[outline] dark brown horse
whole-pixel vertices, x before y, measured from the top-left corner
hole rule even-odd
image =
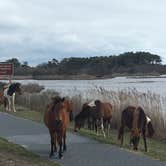
[[[59,147],[59,158],[63,157],[62,156],[62,145],[63,147],[63,151],[66,151],[66,134],[67,128],[69,121],[69,115],[72,111],[72,102],[64,98],[56,97],[57,98],[53,98],[51,102],[48,104],[47,109],[44,115],[44,122],[47,127],[49,130],[50,135],[51,139],[51,148],[50,157],[53,156],[55,150],[56,152],[57,150],[56,144],[58,143]]]
[[[81,129],[79,128],[84,127],[85,123],[86,120],[88,123],[88,129],[93,129],[95,128],[96,130],[96,123],[97,115],[96,108],[95,106],[91,106],[87,103],[86,103],[84,104],[83,104],[81,112],[77,115],[76,114],[75,120],[75,124],[74,131],[77,132],[77,129]]]
[[[109,103],[104,103],[99,100],[97,100],[89,103],[85,103],[82,108],[82,110],[75,118],[75,131],[80,128],[83,123],[84,123],[85,119],[88,119],[89,122],[90,120],[92,124],[95,128],[95,129],[97,133],[97,128],[100,128],[102,131],[104,137],[105,137],[104,124],[108,123],[108,131],[107,133],[109,134],[111,118],[112,118],[112,105]]]
[[[130,130],[131,131],[130,144],[133,144],[134,151],[138,149],[139,139],[140,141],[140,135],[142,134],[144,142],[145,151],[147,151],[146,134],[146,126],[148,129],[148,136],[151,137],[153,136],[154,132],[154,131],[150,118],[146,116],[145,112],[144,111],[141,107],[128,106],[127,108],[122,111],[121,120],[121,126],[119,130],[118,139],[121,139],[121,147],[123,143],[124,129],[126,125]]]

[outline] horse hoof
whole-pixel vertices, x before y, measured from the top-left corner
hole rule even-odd
[[[66,152],[67,150],[66,146],[63,147],[63,152]]]
[[[50,153],[49,157],[50,159],[53,155],[53,153]]]
[[[62,159],[63,155],[61,154],[59,154],[59,159]]]

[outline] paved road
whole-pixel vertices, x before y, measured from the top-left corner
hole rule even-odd
[[[132,166],[130,165],[139,166],[148,166],[146,165],[155,166],[166,166],[166,163],[161,162],[156,160],[153,160],[148,157],[134,154],[121,149],[114,146],[106,145],[101,144],[95,141],[81,136],[75,135],[69,132],[67,138],[68,145],[68,149],[64,156],[62,160],[57,161],[64,166]],[[44,125],[40,124],[27,120],[15,117],[4,113],[0,113],[0,136],[6,138],[11,141],[19,144],[23,146],[44,157],[48,157],[50,146],[49,144],[50,140],[47,130]]]

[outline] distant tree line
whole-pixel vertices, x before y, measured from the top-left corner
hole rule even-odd
[[[149,73],[154,72],[161,74],[165,74],[166,72],[166,66],[161,64],[161,57],[157,55],[146,52],[128,52],[115,56],[106,56],[83,58],[76,57],[64,58],[63,60],[59,61],[57,59],[53,59],[45,63],[40,64],[35,67],[30,67],[27,62],[21,63],[20,63],[18,59],[14,58],[6,61],[14,63],[15,69],[15,75],[25,75],[23,76],[30,75],[34,76],[51,75],[76,75],[83,74],[96,76],[101,77],[99,76],[109,75],[117,73],[123,73],[130,74],[141,73],[145,74]]]

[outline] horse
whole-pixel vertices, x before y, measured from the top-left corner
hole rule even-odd
[[[96,130],[96,124],[95,122],[97,118],[96,108],[95,106],[91,106],[87,103],[84,103],[82,107],[82,111],[78,114],[77,114],[75,118],[75,123],[74,130],[76,133],[78,128],[80,131],[80,128],[84,126],[85,120],[87,120],[88,124],[88,129],[91,129],[95,127]]]
[[[18,92],[18,94],[22,95],[20,94],[22,94],[21,85],[20,83],[13,83],[8,86],[5,86],[3,92],[4,101],[2,102],[4,102],[4,106],[6,110],[7,111],[11,111],[16,112],[15,105],[15,93]]]
[[[54,97],[51,102],[47,105],[47,109],[44,115],[44,122],[49,131],[51,140],[51,148],[49,157],[51,158],[54,154],[54,151],[57,152],[57,147],[56,145],[58,141],[59,147],[59,158],[62,158],[62,145],[63,147],[63,151],[65,151],[67,150],[66,141],[66,133],[68,124],[70,119],[70,115],[72,112],[72,102],[68,100],[64,99],[66,98]]]
[[[138,150],[138,146],[140,138],[141,132],[143,137],[145,150],[147,152],[146,132],[146,126],[148,129],[148,136],[151,137],[153,136],[154,132],[153,126],[151,122],[151,119],[147,116],[146,115],[144,111],[140,106],[138,107],[133,106],[129,106],[122,111],[121,120],[121,125],[119,131],[118,137],[119,141],[121,138],[121,146],[123,145],[123,141],[124,131],[125,126],[127,126],[129,129],[131,133],[130,136],[130,145],[133,144],[133,148],[134,150]]]
[[[85,103],[82,108],[82,110],[75,118],[75,131],[77,131],[77,127],[79,130],[81,126],[82,123],[83,125],[84,120],[87,118],[90,123],[90,119],[92,125],[95,126],[95,130],[97,133],[97,129],[98,127],[101,128],[103,135],[105,138],[104,124],[108,123],[108,129],[107,133],[109,134],[111,118],[112,118],[112,105],[109,103],[104,103],[99,100],[97,100],[89,103]]]
[[[98,125],[101,129],[104,137],[106,137],[104,129],[104,126],[108,125],[107,126],[107,134],[109,137],[110,131],[110,125],[112,117],[113,109],[111,104],[109,103],[102,102],[99,100],[97,100],[94,102],[96,106],[96,110],[98,115],[97,116],[97,123]]]

